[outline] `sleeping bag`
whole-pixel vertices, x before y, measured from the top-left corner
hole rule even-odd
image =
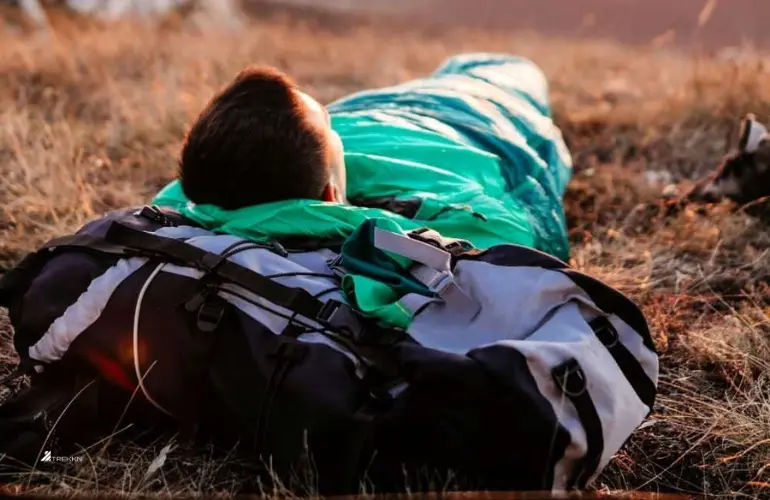
[[[356,93],[328,105],[333,127],[341,137],[345,151],[348,204],[328,203],[315,200],[290,200],[225,211],[213,205],[195,205],[187,199],[178,180],[169,184],[153,199],[153,204],[173,209],[210,230],[257,241],[303,237],[315,240],[340,241],[348,238],[370,218],[402,232],[426,226],[446,237],[464,239],[478,249],[508,243],[540,250],[566,262],[570,254],[562,198],[571,174],[571,159],[560,132],[552,121],[546,77],[534,63],[521,57],[495,54],[464,54],[449,59],[430,76],[389,87]],[[401,294],[351,273],[348,297],[366,313],[403,328],[412,316],[397,305]]]

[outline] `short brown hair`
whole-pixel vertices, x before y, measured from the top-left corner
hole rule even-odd
[[[257,204],[293,199],[320,199],[328,180],[326,143],[324,134],[306,119],[303,104],[297,92],[295,83],[283,73],[270,67],[252,66],[241,71],[231,83],[213,97],[186,135],[179,161],[179,177],[186,196],[196,204],[211,204],[229,210]]]

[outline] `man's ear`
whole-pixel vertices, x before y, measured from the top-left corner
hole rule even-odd
[[[337,192],[336,188],[332,183],[328,183],[325,187],[322,194],[322,200],[326,202],[337,202],[338,200]]]

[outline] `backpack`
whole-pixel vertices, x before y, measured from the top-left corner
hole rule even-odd
[[[67,398],[95,379],[96,387],[71,418],[78,423],[55,430],[61,444],[83,439],[86,426],[96,441],[119,418],[132,418],[144,425],[166,422],[188,435],[238,447],[267,464],[277,478],[289,477],[309,462],[316,470],[320,494],[356,493],[365,479],[380,491],[402,491],[414,471],[431,469],[470,478],[477,489],[562,491],[587,488],[653,409],[658,384],[658,356],[642,311],[620,292],[539,251],[515,245],[500,245],[482,251],[425,229],[399,234],[373,228],[369,243],[378,255],[409,259],[409,275],[429,291],[404,293],[398,305],[414,313],[408,328],[391,327],[358,311],[344,295],[340,280],[354,263],[341,252],[342,242],[296,241],[255,242],[206,230],[171,210],[147,206],[112,212],[30,254],[0,280],[0,305],[8,308],[21,373],[32,374],[31,388],[0,407],[0,446],[22,453],[23,446],[9,443],[22,432],[46,435]],[[30,403],[46,384],[64,388],[43,403]],[[130,398],[140,409],[129,417],[109,407]]]

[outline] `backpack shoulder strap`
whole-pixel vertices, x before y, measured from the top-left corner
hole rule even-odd
[[[181,240],[163,237],[113,222],[107,231],[103,241],[107,250],[119,248],[124,252],[135,252],[141,256],[154,257],[198,269],[209,275],[218,277],[235,284],[275,304],[312,319],[321,320],[325,304],[303,289],[287,287],[260,274],[229,260],[224,256],[204,250]]]
[[[196,268],[210,274],[215,274],[248,290],[274,303],[312,319],[322,320],[322,312],[328,315],[332,313],[327,306],[304,289],[287,287],[231,261],[220,255],[209,252],[182,241],[160,236],[126,226],[117,221],[112,221],[105,235],[77,234],[56,238],[46,243],[37,251],[28,255],[14,268],[5,273],[0,281],[0,305],[5,306],[28,287],[44,263],[57,254],[67,251],[83,251],[123,258],[136,257],[153,257]]]
[[[428,288],[430,292],[441,298],[452,312],[467,318],[472,318],[480,311],[481,307],[477,302],[456,283],[453,273],[453,255],[446,249],[448,245],[457,244],[459,248],[463,248],[459,240],[446,240],[437,233],[429,230],[421,232],[421,236],[415,238],[413,232],[404,235],[380,229],[375,227],[373,245],[377,249],[410,259],[413,263],[409,270],[411,276]]]

